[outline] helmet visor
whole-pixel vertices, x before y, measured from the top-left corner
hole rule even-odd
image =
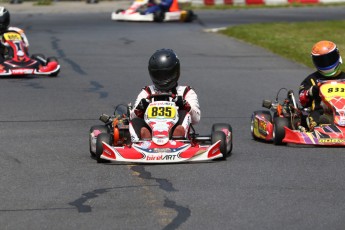
[[[176,85],[178,78],[179,73],[177,72],[175,68],[171,68],[173,69],[157,70],[152,70],[151,69],[150,74],[152,81],[157,88],[159,89],[166,90],[170,89]]]
[[[337,65],[340,59],[340,56],[337,48],[331,52],[327,54],[323,55],[317,55],[319,56],[312,55],[312,59],[315,66],[320,69],[325,69],[325,70],[333,68]]]

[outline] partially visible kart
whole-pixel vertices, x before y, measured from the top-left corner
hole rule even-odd
[[[35,54],[29,57],[28,52],[20,35],[20,34],[14,31],[10,31],[3,34],[2,39],[2,43],[7,47],[8,53],[5,58],[4,62],[0,63],[0,77],[13,76],[41,75],[50,76],[57,76],[60,70],[60,66],[57,58],[53,57],[45,58],[44,54]]]
[[[263,107],[270,110],[264,110],[256,111],[252,114],[251,121],[251,134],[253,139],[271,142],[277,145],[288,144],[288,143],[310,145],[337,146],[345,146],[345,80],[329,80],[327,81],[319,81],[320,95],[324,109],[324,113],[320,118],[320,124],[314,127],[310,130],[308,125],[306,119],[310,111],[301,108],[297,104],[292,90],[288,91],[286,99],[280,102],[278,100],[279,91],[274,102],[267,100],[263,100]]]
[[[151,130],[151,138],[143,139],[135,142],[131,140],[129,129],[130,120],[129,113],[131,106],[120,105],[116,107],[114,115],[110,116],[102,114],[99,119],[106,124],[91,126],[89,144],[91,156],[95,157],[99,163],[112,161],[117,162],[146,163],[174,163],[192,161],[207,161],[219,158],[224,159],[231,155],[232,147],[232,128],[230,124],[224,123],[217,123],[212,126],[211,134],[202,136],[196,133],[192,125],[188,124],[188,132],[183,136],[172,136],[172,129],[179,119],[178,108],[173,100],[161,100],[162,94],[158,95],[153,95],[144,116],[144,120]],[[191,115],[187,113],[187,117]]]
[[[147,14],[142,14],[150,5],[149,0],[135,0],[132,4],[128,9],[119,9],[111,14],[111,19],[118,21],[133,21],[156,22],[171,21],[192,22],[197,17],[192,10],[183,10],[179,9],[178,5],[177,0],[175,0],[170,8],[168,12],[161,11],[157,11],[153,13]]]

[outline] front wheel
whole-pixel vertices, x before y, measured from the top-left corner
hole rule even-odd
[[[215,123],[217,124],[213,124],[212,129],[212,133],[216,131],[222,131],[225,135],[226,139],[226,156],[231,156],[231,154],[233,146],[233,136],[232,127],[230,124],[226,123]]]
[[[274,123],[273,134],[273,143],[276,145],[282,145],[287,144],[283,142],[283,140],[285,136],[285,128],[283,127],[290,127],[290,125],[288,119],[283,117],[275,117],[273,123]]]
[[[58,59],[55,57],[51,57],[47,58],[47,64],[51,62],[55,62],[59,64]],[[49,76],[54,77],[55,77],[59,74],[60,70],[59,68],[59,70],[49,75]]]
[[[38,53],[39,54],[35,54],[31,55],[31,59],[37,60],[41,65],[46,65],[47,63],[47,61],[45,55]]]
[[[93,137],[92,134],[95,130],[97,130],[101,133],[109,133],[109,131],[107,127],[103,125],[95,125],[90,128],[89,135],[89,150],[92,157],[94,157],[96,156],[95,151],[92,150],[95,149],[95,148],[97,137]]]
[[[221,158],[222,160],[226,160],[227,154],[227,152],[226,137],[224,133],[225,132],[219,131],[214,131],[216,132],[212,132],[211,136],[211,140],[212,144],[217,143],[215,142],[220,141],[220,150],[223,156]]]
[[[117,14],[121,13],[125,11],[124,9],[118,9],[114,12]]]
[[[101,158],[101,156],[103,152],[103,142],[110,145],[110,144],[112,140],[111,135],[107,133],[102,133],[98,135],[96,143],[96,151],[95,156],[98,164],[99,163],[104,163],[108,162],[108,161]]]

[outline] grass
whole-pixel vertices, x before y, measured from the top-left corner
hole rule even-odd
[[[33,4],[37,5],[51,5],[52,4],[52,0],[39,0],[35,3]]]
[[[321,40],[329,40],[336,43],[344,59],[345,57],[345,20],[341,20],[339,21],[299,22],[295,23],[261,23],[255,24],[234,26],[219,32],[226,35],[227,35],[254,45],[260,46],[276,54],[313,68],[313,65],[310,56],[312,46],[317,42]],[[345,70],[345,64],[343,64],[342,69]]]

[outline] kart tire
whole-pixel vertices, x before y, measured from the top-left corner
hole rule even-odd
[[[111,135],[108,133],[102,133],[98,135],[96,143],[96,152],[95,156],[97,161],[97,163],[105,163],[110,162],[99,157],[102,155],[103,151],[103,146],[102,142],[104,142],[110,145],[110,144],[112,140]]]
[[[89,4],[94,4],[98,3],[98,0],[86,0],[86,3]]]
[[[92,126],[90,129],[89,134],[89,150],[92,157],[95,157],[96,155],[95,153],[91,151],[91,134],[94,130],[98,130],[102,133],[109,133],[109,131],[107,127],[103,125],[94,125],[96,126]]]
[[[287,118],[279,117],[275,117],[273,123],[274,127],[273,128],[273,143],[276,145],[284,145],[287,143],[283,143],[282,139],[283,140],[285,136],[285,128],[283,127],[290,127],[290,126],[289,122]]]
[[[47,61],[46,57],[45,56],[45,55],[38,53],[39,54],[35,54],[31,55],[31,59],[37,60],[41,65],[46,65]],[[44,59],[46,61],[44,61],[40,59]]]
[[[251,117],[251,134],[253,139],[256,140],[261,140],[261,139],[255,136],[254,133],[254,119],[257,115],[261,115],[267,120],[271,122],[272,122],[272,116],[270,112],[271,111],[264,110],[260,110],[258,111],[254,111]]]
[[[22,2],[22,0],[10,0],[10,4],[21,4]]]
[[[55,57],[48,57],[47,59],[47,63],[54,61],[58,63],[59,63],[57,58]],[[59,68],[59,70],[49,75],[49,76],[54,77],[55,77],[59,74],[60,70]]]
[[[220,140],[220,150],[223,155],[220,159],[222,160],[226,160],[228,154],[227,152],[226,137],[224,132],[222,131],[213,131],[211,135],[211,143],[213,144]]]
[[[121,13],[122,12],[126,10],[123,9],[118,9],[114,12],[117,14]]]
[[[153,13],[153,18],[154,22],[156,22],[160,23],[164,21],[165,17],[165,13],[162,11],[157,11]]]
[[[221,131],[225,134],[223,130],[225,129],[230,131],[231,135],[231,139],[230,139],[229,143],[226,143],[226,149],[227,157],[230,156],[231,156],[231,154],[233,146],[233,134],[231,125],[227,123],[215,123],[217,124],[213,124],[212,129],[212,133],[216,131]]]
[[[188,23],[193,21],[196,17],[196,16],[192,10],[188,10],[185,18],[184,22]]]
[[[48,57],[47,60],[48,63],[54,61],[58,63],[58,59],[55,57]]]

